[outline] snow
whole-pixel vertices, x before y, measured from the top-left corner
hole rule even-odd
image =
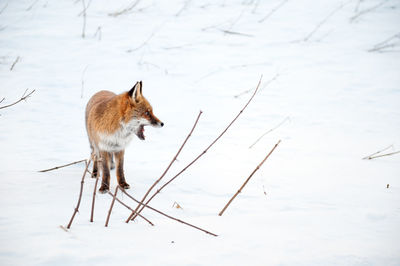
[[[398,38],[393,39],[394,47],[377,52],[369,52],[375,45],[397,34],[400,21],[400,2],[396,0],[340,1],[221,1],[141,1],[129,13],[114,17],[109,14],[130,6],[134,1],[92,1],[87,9],[85,38],[81,38],[83,21],[81,1],[0,1],[0,99],[5,98],[0,106],[17,101],[27,88],[36,90],[28,100],[0,111],[0,193],[0,265],[212,265],[400,265],[400,154],[363,161],[365,156],[391,145],[387,152],[400,151],[400,58]],[[143,93],[152,105],[155,113],[166,125],[162,128],[146,128],[146,142],[135,138],[125,152],[125,170],[131,193],[139,199],[166,168],[191,128],[199,111],[203,111],[199,124],[165,179],[169,179],[203,151],[228,124],[249,99],[262,74],[262,83],[258,94],[228,132],[198,161],[168,186],[150,204],[171,215],[204,228],[220,236],[214,237],[146,210],[142,213],[154,223],[153,228],[141,219],[128,224],[124,222],[130,212],[116,202],[108,228],[104,225],[111,199],[109,195],[97,194],[94,222],[89,222],[94,180],[86,177],[80,209],[68,233],[63,230],[72,215],[78,197],[83,163],[42,174],[39,170],[87,158],[90,152],[84,125],[84,108],[91,95],[100,90],[109,90],[118,93],[128,90],[139,80],[143,81]],[[283,141],[221,217],[217,214],[279,139]],[[262,138],[252,149],[248,148],[260,136],[288,118],[286,122]],[[137,207],[127,196],[120,196],[127,205]],[[116,187],[115,172],[112,172],[111,191]],[[19,60],[10,72],[11,66],[19,55]],[[183,209],[172,207],[176,201]],[[370,9],[353,20],[355,15]]]

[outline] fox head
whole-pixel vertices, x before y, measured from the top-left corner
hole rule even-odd
[[[159,120],[153,113],[152,107],[142,93],[142,81],[136,83],[132,89],[127,92],[127,106],[125,109],[125,123],[131,125],[132,129],[138,137],[139,139],[143,140],[145,139],[144,132],[144,126],[163,127],[164,123]]]

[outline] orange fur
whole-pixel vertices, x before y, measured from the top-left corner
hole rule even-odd
[[[131,90],[118,95],[109,91],[101,91],[92,96],[86,107],[86,127],[90,145],[96,157],[93,170],[95,177],[97,174],[97,167],[99,159],[102,158],[103,184],[99,191],[106,192],[109,186],[109,170],[110,164],[114,154],[117,160],[117,177],[119,184],[126,188],[130,187],[125,181],[123,170],[123,165],[124,151],[135,133],[140,139],[144,140],[144,126],[151,125],[155,127],[162,127],[163,123],[154,115],[151,105],[142,94],[142,82],[137,82]]]

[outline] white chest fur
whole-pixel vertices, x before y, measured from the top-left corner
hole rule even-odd
[[[121,122],[120,124],[120,128],[111,134],[99,133],[99,142],[98,146],[100,150],[110,152],[117,152],[125,149],[128,145],[137,131],[139,130],[141,124],[140,120],[134,119],[127,123]]]

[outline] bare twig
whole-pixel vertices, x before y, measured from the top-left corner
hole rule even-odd
[[[15,66],[18,62],[20,60],[20,56],[17,56],[17,57],[10,68],[10,72],[11,71],[13,70]]]
[[[102,37],[102,27],[100,26],[99,25],[93,37],[96,38],[97,34],[98,36],[98,41],[101,41]]]
[[[1,104],[5,99],[4,96],[0,101]]]
[[[183,6],[175,15],[176,17],[180,16],[180,15],[183,11],[187,9],[187,8],[191,2],[191,0],[186,0]]]
[[[35,91],[36,90],[33,90],[27,94],[26,94],[28,90],[27,88],[24,93],[19,100],[15,102],[8,105],[2,106],[0,106],[0,109],[2,109],[10,107],[20,102],[29,98]]]
[[[79,163],[88,161],[86,159],[82,159],[84,160],[81,160],[70,163],[64,165],[58,166],[51,168],[43,170],[37,171],[40,172],[46,172],[58,169],[69,166]]]
[[[162,215],[168,218],[184,224],[191,227],[204,232],[216,237],[219,236],[207,230],[203,229],[199,227],[186,222],[171,216],[152,207],[146,204],[147,205],[145,205],[134,198],[129,194],[124,189],[120,188],[126,195],[134,201],[141,205],[145,206],[145,207]]]
[[[396,151],[396,152],[389,153],[380,155],[378,155],[368,158],[369,160],[381,157],[395,155],[395,154],[399,154],[400,152],[400,151]]]
[[[357,13],[359,9],[361,2],[365,1],[363,0],[358,0],[358,1],[355,7],[354,12],[356,12]]]
[[[128,49],[126,52],[130,53],[140,49],[141,48],[147,45],[148,43],[162,27],[161,25],[160,27],[156,28],[150,35],[142,44],[137,47],[132,49]]]
[[[273,148],[261,162],[253,171],[240,188],[233,196],[228,202],[222,210],[220,211],[219,216],[223,216],[222,215],[231,203],[242,190],[249,181],[251,178],[255,173],[263,164],[277,147],[281,141],[280,139],[275,145]]]
[[[284,0],[282,1],[276,6],[264,17],[257,22],[261,23],[264,22],[266,20],[282,7],[282,6],[288,2],[288,0]]]
[[[280,74],[278,73],[276,74],[275,75],[275,76],[265,83],[261,89],[260,90],[264,89],[265,88],[279,77]],[[234,96],[236,98],[238,98],[252,91],[250,90],[252,89],[247,89],[249,90],[246,90]]]
[[[250,103],[256,94],[259,88],[260,84],[262,80],[262,76],[261,76],[257,86],[253,94],[248,101],[236,116],[229,124],[220,134],[209,146],[192,161],[185,167],[167,182],[162,186],[149,198],[145,204],[141,203],[145,206],[159,193],[161,192],[163,188],[164,188],[174,180],[199,159],[219,140],[239,117]],[[133,219],[137,216],[133,216],[132,220],[135,220]],[[137,212],[140,213],[143,208],[142,209]]]
[[[83,10],[78,14],[79,17],[83,15],[84,15],[84,12],[85,14],[90,5],[92,1],[93,0],[89,0],[88,4],[84,6]]]
[[[96,178],[93,194],[92,203],[91,213],[90,222],[93,222],[94,214],[95,199],[96,197],[97,186],[99,178],[97,175]]]
[[[253,144],[249,146],[249,150],[250,149],[256,145],[264,136],[275,130],[285,123],[285,122],[291,120],[289,119],[291,118],[287,117],[277,125],[274,128],[270,129],[261,135]]]
[[[319,22],[316,26],[303,40],[303,41],[307,42],[319,29],[322,26],[335,14],[345,6],[348,2],[344,4],[342,3],[336,8],[331,11],[324,19]]]
[[[248,37],[254,37],[254,35],[243,33],[238,32],[229,30],[218,29],[221,31],[226,34],[235,35],[243,36]]]
[[[255,14],[260,2],[260,0],[256,0],[254,6],[252,10],[252,13]]]
[[[117,198],[119,197],[116,197],[116,201],[118,202],[132,212],[134,211],[134,210],[119,199]],[[140,214],[138,216],[145,220],[147,222],[151,225],[154,226],[154,224],[149,220]],[[114,196],[110,191],[106,192],[111,196],[113,197]]]
[[[31,5],[32,6],[29,6],[26,10],[26,11],[30,11],[33,7],[39,0],[34,1]]]
[[[350,22],[354,22],[356,19],[365,14],[375,10],[386,3],[387,3],[387,0],[385,0],[381,2],[376,5],[366,9],[362,10],[350,18]]]
[[[83,190],[84,180],[85,176],[87,172],[87,170],[93,157],[92,158],[93,154],[90,159],[86,161],[86,166],[82,176],[80,189],[80,193],[79,195],[77,204],[75,208],[72,216],[67,226],[67,229],[70,229],[71,226],[73,221],[76,214],[79,210],[79,208],[81,200]]]
[[[370,52],[380,52],[388,48],[392,48],[400,45],[399,40],[400,42],[400,33],[397,33],[389,38],[375,45],[373,45],[375,46],[367,51]],[[396,40],[397,38],[397,42],[393,42],[391,41]]]
[[[112,209],[115,201],[119,186],[117,184],[115,191],[115,193],[113,195],[113,199],[110,206],[107,217],[105,225],[105,227],[108,227],[109,220],[111,215]]]
[[[361,159],[365,160],[369,160],[381,157],[388,156],[389,156],[400,153],[400,151],[390,152],[392,153],[380,154],[383,152],[391,148],[393,148],[393,145],[391,145],[387,147],[372,154]]]
[[[85,0],[82,0],[83,9],[82,13],[83,11],[83,20],[82,33],[81,37],[82,35],[82,38],[85,38],[86,21],[86,10],[87,8],[85,4]]]
[[[127,13],[137,6],[141,0],[137,0],[134,2],[128,7],[119,11],[118,11],[111,13],[107,14],[110,16],[116,17],[123,14]]]
[[[199,120],[202,113],[202,111],[200,111],[194,124],[191,130],[187,136],[176,154],[168,166],[162,174],[153,184],[148,190],[145,194],[141,201],[143,203],[151,191],[162,179],[166,174],[172,165],[177,159],[178,156],[182,150],[184,146],[188,140],[191,136]],[[138,211],[141,206],[139,203],[138,205],[135,210],[136,211],[133,211],[129,217],[126,222],[129,222],[135,214],[136,213],[138,213]],[[141,211],[140,209],[139,213]]]
[[[6,3],[6,5],[0,10],[0,14],[2,14],[4,10],[8,7],[8,3]]]

